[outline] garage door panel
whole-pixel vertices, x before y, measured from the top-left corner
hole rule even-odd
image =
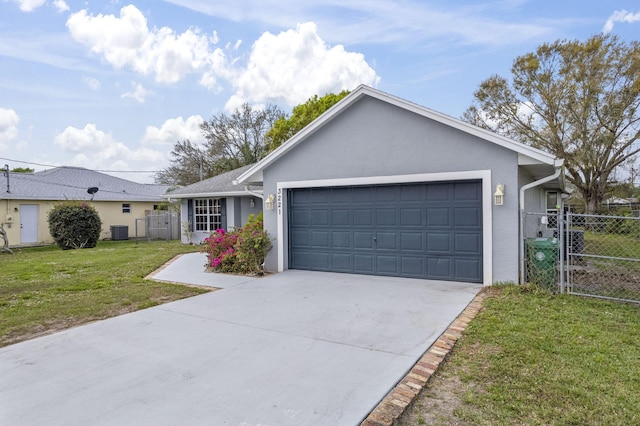
[[[454,251],[458,253],[464,253],[476,255],[481,255],[482,248],[481,239],[479,235],[475,234],[463,234],[459,233],[454,235]]]
[[[448,233],[427,233],[427,252],[439,252],[448,253],[452,251],[451,239],[451,235]]]
[[[351,239],[351,235],[352,235],[351,231],[332,231],[332,248],[341,248],[348,249],[352,247]]]
[[[477,279],[477,277],[481,275],[482,268],[482,264],[481,259],[456,259],[454,263],[454,277],[458,280],[464,281]]]
[[[376,239],[376,248],[380,250],[390,250],[397,251],[398,247],[397,240],[398,236],[396,232],[377,232]]]
[[[451,194],[451,189],[449,184],[431,184],[426,187],[426,202],[449,201]]]
[[[480,181],[446,182],[333,188],[291,189],[288,194],[289,230],[289,268],[296,268],[367,274],[400,276],[447,280],[482,282],[482,186]]]
[[[291,254],[291,263],[296,265],[300,269],[313,269],[313,253],[299,250],[297,250]]]
[[[351,227],[351,210],[343,209],[333,209],[331,213],[331,225],[334,227]]]
[[[313,231],[311,234],[311,246],[318,248],[329,248],[329,231]]]
[[[373,226],[373,209],[353,209],[353,223],[354,227],[369,227]]]
[[[295,230],[291,232],[292,245],[293,245],[302,249],[305,248],[310,247],[311,241],[310,232],[305,230]]]
[[[399,273],[398,264],[398,260],[397,256],[391,256],[381,255],[376,257],[377,261],[377,272],[384,275],[396,275]]]
[[[315,209],[310,211],[310,224],[313,226],[329,226],[329,210],[325,209]]]
[[[401,244],[400,249],[403,251],[424,251],[423,242],[423,237],[422,233],[415,232],[409,233],[404,231],[401,235]]]
[[[475,207],[463,207],[459,208],[454,208],[454,227],[476,227],[481,226],[481,212],[479,208]]]
[[[402,186],[400,193],[400,201],[405,202],[410,202],[414,201],[417,202],[421,202],[424,198],[424,186],[411,185],[409,186]]]
[[[447,207],[440,207],[436,208],[426,208],[426,227],[441,227],[450,225],[450,209]]]
[[[402,275],[414,277],[425,277],[424,259],[421,257],[417,257],[401,256],[401,269]]]
[[[328,271],[332,270],[331,259],[331,254],[324,252],[313,252],[313,269],[318,270],[323,270]]]
[[[374,259],[373,255],[365,255],[356,254],[354,257],[354,273],[371,274],[375,273],[373,267],[374,263]]]
[[[472,201],[479,201],[481,198],[481,194],[480,187],[474,183],[470,182],[461,182],[453,185],[453,194],[454,200],[459,201],[463,201],[467,200]]]
[[[424,212],[422,208],[404,208],[400,210],[400,225],[403,227],[419,227],[423,226],[423,220]]]
[[[326,204],[329,202],[331,194],[331,189],[327,188],[313,188],[311,191],[312,198],[311,199],[311,203],[316,204]]]
[[[352,202],[356,204],[363,203],[369,204],[373,202],[375,193],[375,187],[354,187],[352,194]]]
[[[392,186],[377,186],[375,193],[375,201],[378,203],[395,203],[398,199],[399,195],[396,187]]]
[[[452,275],[452,264],[451,259],[447,258],[439,257],[431,257],[427,259],[427,272],[429,276],[435,279],[451,279]]]
[[[291,221],[290,225],[297,226],[301,227],[310,225],[311,221],[310,220],[309,210],[301,208],[293,212],[291,215],[290,221]]]
[[[397,208],[381,208],[376,210],[376,224],[379,226],[390,226],[394,227],[398,226],[397,212]]]
[[[354,249],[373,249],[374,245],[374,232],[354,232]]]
[[[332,258],[333,264],[333,270],[337,272],[350,272],[352,269],[351,258],[351,254],[345,253],[334,253]]]

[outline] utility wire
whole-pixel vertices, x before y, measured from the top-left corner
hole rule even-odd
[[[25,164],[52,168],[65,167],[79,167],[77,166],[58,166],[49,164],[45,164],[32,162],[17,160],[8,158],[0,157],[0,160],[10,161],[13,162]],[[99,172],[118,173],[158,173],[159,170],[104,170],[91,170]]]

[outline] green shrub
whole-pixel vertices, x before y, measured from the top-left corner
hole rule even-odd
[[[272,245],[267,232],[263,228],[263,217],[261,212],[258,216],[250,215],[247,224],[242,228],[227,232],[222,229],[217,230],[204,240],[204,246],[202,251],[207,253],[209,267],[218,272],[248,274],[262,274],[264,260]]]
[[[96,209],[85,202],[72,201],[68,201],[55,206],[48,214],[49,231],[57,245],[62,249],[95,248],[101,232],[102,222]]]

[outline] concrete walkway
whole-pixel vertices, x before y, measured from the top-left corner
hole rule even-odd
[[[0,349],[0,424],[5,425],[316,425],[358,425],[482,288],[472,284],[299,271],[290,271],[239,283],[233,278],[223,290],[167,304],[60,332]],[[193,258],[182,257],[161,272],[160,277],[190,281],[203,279],[187,265]]]

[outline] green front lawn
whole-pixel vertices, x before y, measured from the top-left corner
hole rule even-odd
[[[553,295],[530,286],[498,286],[491,289],[484,308],[469,326],[447,361],[403,419],[403,425],[433,424],[438,425],[623,425],[640,424],[640,306],[564,295]]]
[[[181,245],[178,241],[168,242],[160,241],[136,243],[132,241],[100,241],[95,249],[68,250],[64,251],[53,246],[20,250],[14,255],[0,252],[0,347],[42,334],[133,311],[206,292],[206,290],[184,286],[146,281],[144,277],[178,254],[198,250],[198,247]]]

